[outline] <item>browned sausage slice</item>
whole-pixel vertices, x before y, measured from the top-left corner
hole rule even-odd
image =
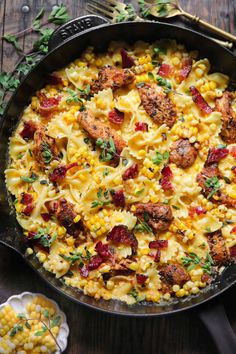
[[[226,264],[229,260],[229,254],[226,247],[225,241],[223,237],[221,229],[214,232],[210,233],[207,234],[208,243],[210,248],[210,252],[211,256],[214,261],[215,265],[222,265]]]
[[[226,91],[221,98],[217,99],[216,102],[215,106],[215,110],[220,112],[222,115],[222,123],[221,136],[224,141],[229,144],[234,143],[236,142],[236,115],[232,108],[232,102],[234,98],[234,96],[232,92]]]
[[[141,221],[145,221],[152,227],[154,231],[163,231],[168,229],[173,219],[172,211],[170,206],[165,204],[157,203],[150,203],[142,204],[140,203],[135,205],[136,209],[135,214]]]
[[[163,88],[154,84],[148,84],[144,83],[139,85],[138,89],[142,104],[144,108],[148,115],[152,118],[155,123],[160,124],[165,124],[170,128],[174,125],[176,118],[176,113],[174,109],[173,104],[171,100],[165,92]]]
[[[45,131],[44,127],[40,126],[41,127],[38,127],[34,134],[34,144],[33,153],[36,160],[41,168],[45,168],[48,163],[55,158],[58,159],[58,151],[56,146],[55,139],[47,135]]]
[[[101,138],[104,140],[109,141],[110,136],[113,140],[116,148],[117,153],[119,154],[123,149],[126,145],[126,143],[122,138],[120,135],[118,135],[116,131],[105,124],[96,119],[92,111],[90,110],[86,110],[81,112],[80,112],[77,119],[80,124],[89,134],[93,139],[98,140],[96,139]]]
[[[173,144],[171,148],[169,161],[176,164],[176,166],[183,168],[186,168],[192,166],[197,156],[197,150],[193,147],[195,146],[191,145],[188,139],[180,139],[173,143]]]
[[[133,72],[129,69],[122,69],[110,66],[105,66],[100,69],[98,76],[98,78],[93,84],[90,91],[92,95],[93,94],[97,93],[102,90],[110,88],[113,90],[126,86],[131,83],[135,80],[135,76]]]
[[[176,264],[168,264],[160,269],[159,272],[164,282],[171,285],[176,284],[181,286],[189,280],[190,278],[189,274],[188,274],[183,266]]]

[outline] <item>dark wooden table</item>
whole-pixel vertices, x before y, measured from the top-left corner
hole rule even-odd
[[[67,315],[71,332],[67,352],[69,354],[153,354],[215,354],[217,351],[207,331],[194,311],[188,311],[172,316],[160,318],[141,319],[118,317],[114,317],[97,312],[75,304],[63,298],[42,281],[24,262],[17,254],[12,251],[0,246],[0,303],[6,300],[9,296],[26,291],[41,292],[57,301]],[[43,5],[49,12],[54,4],[61,2],[56,0],[0,0],[0,34],[17,32],[28,27],[38,11]],[[180,0],[185,9],[226,30],[236,34],[236,0]],[[5,42],[0,44],[0,69],[6,71],[12,70],[17,60],[17,56],[11,46]],[[235,288],[229,290],[221,297],[234,330],[236,331],[236,314],[234,300]],[[68,6],[71,17],[76,17],[86,14],[85,7],[86,0],[64,0],[63,3]],[[28,36],[27,38],[23,37],[20,42],[24,50],[30,49],[34,36]],[[23,6],[29,6],[29,12],[24,12]],[[188,26],[188,22],[184,21],[182,25]]]

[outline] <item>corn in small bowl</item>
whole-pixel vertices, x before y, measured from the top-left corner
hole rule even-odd
[[[69,330],[65,315],[58,306],[56,302],[39,293],[25,292],[21,294],[12,296],[4,303],[0,305],[0,354],[9,354],[13,353],[24,354],[38,354],[42,353],[51,354],[51,353],[58,354],[62,353],[66,349]]]

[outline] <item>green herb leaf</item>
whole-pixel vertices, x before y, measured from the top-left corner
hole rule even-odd
[[[50,147],[47,143],[43,142],[42,145],[42,154],[45,164],[49,164],[51,161],[53,157],[53,155],[51,151]]]
[[[116,153],[116,149],[113,138],[111,136],[108,141],[101,138],[98,138],[96,141],[96,146],[97,146],[102,149],[102,152],[99,158],[101,161],[106,162],[110,161],[111,160],[115,157]]]
[[[42,329],[34,333],[34,336],[41,336],[47,331],[47,327],[46,326],[42,326]]]
[[[31,326],[29,322],[27,320],[25,323],[26,328],[31,329]]]
[[[60,5],[54,6],[53,9],[50,14],[48,18],[48,21],[51,23],[55,23],[53,24],[60,25],[66,23],[70,18],[69,13],[68,15],[66,7],[62,4]]]
[[[2,38],[14,46],[16,50],[21,52],[22,50],[22,49],[18,43],[17,40],[16,36],[12,34],[5,34]]]
[[[9,334],[10,337],[14,337],[19,331],[23,331],[23,326],[20,324],[15,324]]]
[[[156,79],[158,84],[164,88],[165,92],[165,93],[169,93],[172,89],[171,83],[169,81],[162,77],[158,75],[157,74]]]
[[[127,294],[130,296],[134,298],[136,302],[140,302],[144,300],[145,298],[144,296],[140,296],[138,290],[134,288]]]
[[[33,183],[34,182],[38,179],[38,175],[36,175],[33,171],[30,176],[31,177],[22,176],[20,177],[22,181],[29,183]]]
[[[57,237],[57,233],[53,233],[55,234],[51,237],[48,233],[47,229],[39,229],[36,235],[34,235],[33,239],[35,240],[39,240],[40,244],[44,247],[49,248],[53,242],[54,242]]]
[[[61,317],[62,316],[58,315],[51,319],[50,322],[51,328],[56,327],[54,326],[59,326],[61,322]]]
[[[62,255],[64,254],[59,254],[60,256],[61,257],[67,261],[71,262],[73,264],[77,261],[79,260],[80,262],[82,259],[82,254],[80,253],[70,253],[70,256]]]
[[[207,199],[209,199],[219,190],[221,186],[219,180],[217,176],[215,176],[211,178],[207,178],[205,182],[205,186],[212,189],[210,193],[208,194]]]
[[[152,159],[152,162],[157,165],[160,165],[162,163],[163,159],[162,154],[160,152],[156,152],[156,157]]]
[[[153,234],[153,231],[151,227],[149,226],[147,222],[143,221],[138,218],[138,222],[135,226],[134,229],[139,232],[146,232],[148,233]]]
[[[140,190],[138,190],[134,193],[137,195],[138,195],[142,194],[145,189],[143,188]]]
[[[17,318],[21,319],[25,319],[26,317],[25,313],[19,313],[18,315],[17,313]]]
[[[109,176],[107,175],[111,172],[106,168],[103,172],[103,176],[106,177],[104,176]]]

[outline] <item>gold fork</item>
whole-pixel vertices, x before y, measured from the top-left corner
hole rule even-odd
[[[178,0],[170,0],[165,2],[154,0],[146,0],[148,1],[145,1],[144,9],[146,7],[148,13],[155,17],[160,18],[168,18],[178,16],[183,16],[189,19],[194,22],[203,26],[209,30],[231,41],[236,42],[236,36],[221,29],[205,21],[204,21],[197,16],[195,16],[183,10],[181,6],[180,5]],[[164,7],[167,10],[163,12],[162,13],[161,15],[160,9]]]
[[[135,11],[132,5],[128,5],[123,3],[121,3],[115,0],[106,0],[102,2],[98,0],[87,0],[86,3],[86,10],[90,13],[97,13],[101,14],[105,17],[110,21],[114,23],[114,22],[133,21],[144,21],[144,19],[138,16]],[[221,45],[228,48],[232,48],[233,44],[229,42],[216,39],[212,37],[208,36],[211,39]]]

